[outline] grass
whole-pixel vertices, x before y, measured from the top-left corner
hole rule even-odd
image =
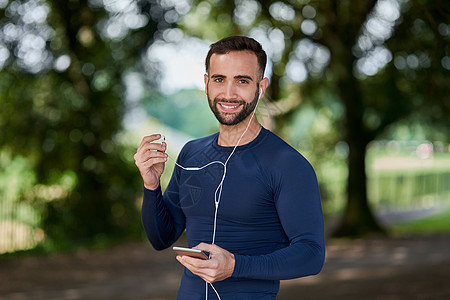
[[[403,222],[393,225],[390,229],[393,235],[418,235],[431,234],[446,233],[450,233],[450,209],[447,210],[432,216],[421,219]]]

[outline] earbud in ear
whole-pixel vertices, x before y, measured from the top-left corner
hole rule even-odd
[[[258,100],[259,99],[263,98],[262,97],[262,92],[263,92],[262,88],[260,88]]]

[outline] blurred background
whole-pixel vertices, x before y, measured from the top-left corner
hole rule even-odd
[[[322,1],[308,0],[264,1],[246,0],[0,0],[0,264],[25,257],[55,255],[62,252],[106,250],[132,243],[146,243],[139,216],[143,184],[132,158],[144,134],[163,133],[166,137],[169,154],[173,159],[188,140],[211,134],[219,129],[209,108],[203,89],[204,59],[211,43],[230,35],[247,35],[259,41],[270,57],[266,72],[271,84],[256,114],[261,122],[301,152],[314,165],[320,185],[328,239],[332,243],[382,237],[387,242],[406,236],[430,237],[436,235],[450,237],[450,45],[450,2],[443,0],[418,0]],[[170,159],[161,184],[166,185],[174,167]]]

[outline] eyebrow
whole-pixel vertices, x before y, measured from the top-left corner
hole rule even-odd
[[[251,76],[245,75],[238,75],[233,77],[235,78],[233,79],[247,79],[251,81],[253,81],[253,78]]]
[[[251,81],[253,81],[253,78],[251,76],[245,75],[237,75],[233,77],[235,78],[233,79],[247,79]],[[219,74],[215,74],[211,75],[211,78],[227,78],[227,76]]]

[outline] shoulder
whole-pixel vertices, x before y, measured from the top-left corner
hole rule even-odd
[[[317,191],[317,179],[316,174],[312,166],[307,159],[294,148],[278,136],[270,132],[262,144],[259,150],[263,154],[258,156],[258,162],[260,166],[262,175],[266,181],[272,188],[277,200],[280,194],[288,195],[294,195],[300,192],[305,193],[305,191]]]
[[[289,169],[302,167],[303,168],[312,168],[312,167],[305,157],[298,151],[281,138],[272,132],[268,130],[266,136],[263,142],[260,146],[260,150],[263,154],[264,159],[260,162],[265,165],[270,165],[277,168],[281,167],[281,169]]]
[[[301,159],[305,158],[293,147],[277,135],[271,131],[267,130],[266,138],[264,140],[262,144],[263,150],[268,152],[270,155],[278,157],[287,155],[291,158],[296,157]]]

